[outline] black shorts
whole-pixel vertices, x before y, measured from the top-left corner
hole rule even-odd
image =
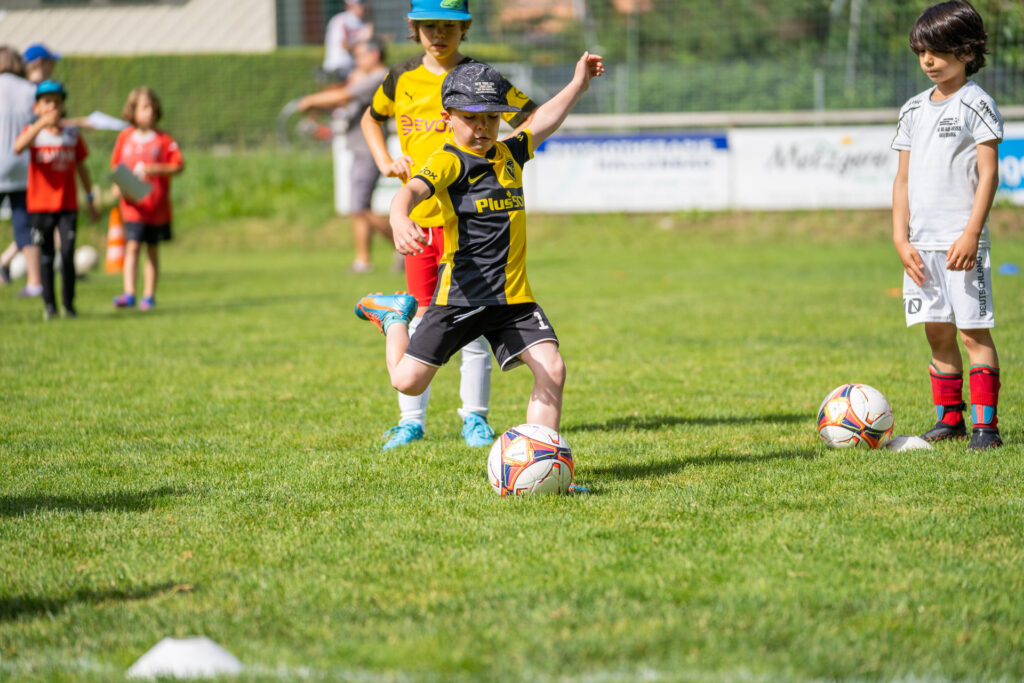
[[[126,241],[134,241],[149,244],[156,244],[161,241],[168,241],[172,238],[171,227],[169,223],[157,225],[151,224],[145,224],[137,222],[125,222],[124,227]]]
[[[531,303],[474,307],[430,305],[411,339],[405,355],[431,366],[440,367],[465,345],[482,335],[487,339],[502,370],[507,371],[521,364],[520,354],[536,344],[547,341],[558,343],[558,338],[539,304]]]

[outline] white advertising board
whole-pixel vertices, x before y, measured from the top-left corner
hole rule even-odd
[[[548,139],[538,148],[534,160],[526,166],[524,180],[527,208],[543,212],[659,211],[700,208],[707,209],[723,209],[728,206],[729,168],[728,140],[723,132],[623,135],[558,136]]]
[[[891,208],[892,186],[898,164],[898,153],[890,148],[896,125],[850,126],[738,128],[725,132],[618,135],[556,136],[544,142],[525,170],[524,184],[528,210],[540,212],[631,212],[736,209]],[[1024,123],[1007,123],[1000,151],[1000,195],[1024,205]],[[348,212],[348,157],[343,136],[335,139],[335,196],[338,213]],[[385,214],[400,184],[397,179],[382,178],[373,199],[374,209]],[[397,138],[388,140],[394,156],[399,155]]]
[[[757,209],[836,208],[883,208],[891,206],[892,186],[898,164],[898,155],[890,146],[895,133],[895,124],[891,126],[841,126],[794,128],[764,128],[734,129],[728,134],[733,166],[731,207]]]

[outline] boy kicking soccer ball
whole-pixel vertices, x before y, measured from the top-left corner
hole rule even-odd
[[[893,240],[905,271],[903,293],[907,326],[922,323],[931,351],[930,377],[939,422],[922,436],[927,442],[966,437],[962,398],[963,364],[957,338],[957,329],[971,362],[969,377],[973,424],[969,449],[986,449],[1002,445],[996,414],[1000,384],[998,358],[990,330],[994,325],[987,219],[998,183],[998,145],[1003,137],[1003,121],[992,98],[968,77],[985,65],[986,37],[981,16],[966,2],[944,2],[925,9],[910,32],[910,45],[934,86],[910,99],[902,108],[893,148],[899,151],[899,164],[893,191]]]
[[[426,237],[410,215],[416,204],[436,195],[444,214],[445,247],[434,296],[411,342],[407,327],[417,307],[415,298],[407,294],[365,296],[355,306],[358,317],[374,322],[386,336],[386,364],[393,387],[412,396],[424,392],[439,367],[468,342],[482,335],[488,340],[503,371],[525,363],[535,378],[525,421],[559,430],[565,369],[554,330],[540,306],[535,301],[526,278],[525,209],[521,170],[538,146],[559,127],[589,86],[591,78],[604,74],[601,56],[584,53],[577,63],[572,81],[561,91],[537,110],[530,125],[518,134],[499,142],[497,138],[502,112],[517,111],[506,99],[506,81],[490,66],[476,62],[461,63],[450,71],[442,84],[442,116],[453,135],[397,193],[391,205],[390,217],[397,249],[404,255],[421,251]]]

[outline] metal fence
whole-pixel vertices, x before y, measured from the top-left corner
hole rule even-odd
[[[894,107],[929,85],[907,45],[907,35],[919,12],[931,3],[894,0],[470,0],[474,21],[463,52],[493,54],[495,45],[503,47],[501,63],[517,65],[512,75],[527,81],[522,88],[541,98],[557,90],[568,77],[573,57],[585,49],[602,52],[610,68],[607,81],[595,84],[594,95],[582,102],[580,112],[617,113],[688,111],[778,111]],[[1002,104],[1024,104],[1024,4],[1018,0],[976,0],[975,5],[983,15],[990,38],[988,64],[975,78]],[[377,32],[400,43],[406,43],[408,0],[367,0]],[[343,0],[327,0],[306,5],[314,14],[308,17],[306,35],[322,35],[323,21],[343,7]]]
[[[927,2],[887,0],[469,0],[474,19],[463,53],[494,63],[537,102],[544,101],[566,83],[578,56],[585,48],[603,54],[608,70],[576,108],[578,114],[618,116],[617,120],[684,115],[715,112],[746,116],[753,113],[818,112],[820,122],[839,112],[893,109],[929,85],[907,44],[910,27]],[[314,69],[322,57],[324,29],[330,16],[344,9],[344,0],[274,0],[278,48],[270,53],[244,54],[137,55],[110,57],[65,55],[55,76],[69,83],[73,115],[98,109],[116,114],[131,88],[148,84],[164,97],[166,127],[191,148],[217,145],[244,146],[274,143],[283,106],[292,99],[321,87],[314,78]],[[976,0],[990,35],[988,65],[974,78],[1005,108],[1024,104],[1024,3],[1019,0]],[[390,62],[422,52],[407,36],[409,0],[366,0],[377,33],[391,42]],[[61,52],[60,40],[39,36]]]

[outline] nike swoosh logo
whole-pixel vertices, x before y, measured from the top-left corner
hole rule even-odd
[[[475,177],[470,177],[467,181],[471,184],[475,183],[485,176],[487,173],[486,171]]]

